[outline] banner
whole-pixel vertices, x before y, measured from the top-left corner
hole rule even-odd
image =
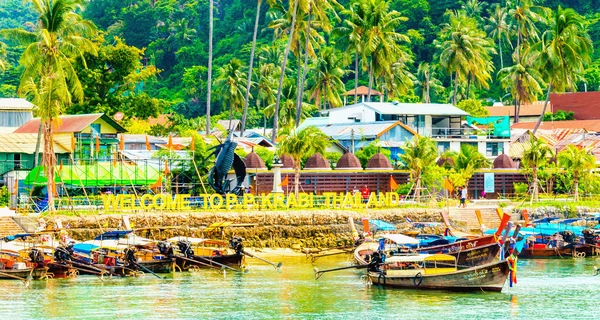
[[[484,173],[484,191],[487,193],[494,193],[495,191],[495,184],[494,173]]]

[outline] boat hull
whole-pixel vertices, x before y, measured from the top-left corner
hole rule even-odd
[[[176,259],[167,258],[165,259],[158,260],[144,261],[138,262],[139,265],[143,267],[144,268],[139,268],[143,271],[146,272],[145,268],[155,273],[169,273],[173,272],[173,265],[175,261],[174,260]]]
[[[477,291],[485,291],[500,292],[504,285],[509,274],[508,264],[504,261],[501,261],[480,266],[443,274],[432,274],[430,275],[418,273],[413,276],[387,276],[383,275],[378,272],[369,272],[368,276],[372,283],[385,287],[424,290],[444,290],[464,292]]]
[[[519,258],[527,258],[531,259],[542,258],[579,257],[592,256],[597,255],[600,251],[594,246],[586,244],[577,244],[579,245],[560,247],[561,248],[556,247],[550,248],[547,247],[543,248],[532,248],[532,247],[524,249],[519,253]]]
[[[20,278],[27,279],[31,275],[32,278],[36,280],[44,277],[47,273],[47,268],[28,268],[24,269],[20,269],[16,270],[11,269],[7,270],[0,270],[0,280],[17,280]]]
[[[220,266],[216,264],[220,264],[232,267],[237,267],[241,266],[243,255],[239,254],[229,254],[231,255],[209,256],[194,256],[184,259],[180,255],[175,256],[176,265],[183,271],[187,271],[193,266],[203,268],[207,268],[211,265],[218,267]],[[215,261],[215,264],[210,263]]]

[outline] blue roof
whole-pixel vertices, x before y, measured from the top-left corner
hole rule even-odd
[[[338,140],[351,140],[353,134],[355,141],[359,141],[362,139],[377,139],[379,136],[395,127],[400,127],[412,136],[412,133],[405,129],[399,121],[378,121],[374,122],[344,123],[317,125],[313,125],[321,130],[324,134]]]
[[[109,231],[97,236],[94,240],[117,240],[123,237],[132,232],[134,231],[130,230],[117,230],[115,231]]]
[[[312,126],[321,126],[329,124],[329,117],[312,117],[304,120],[296,130],[300,131],[307,127]]]
[[[99,247],[99,246],[93,244],[83,243],[78,243],[73,246],[73,249],[74,251],[79,253],[90,254],[91,251]]]

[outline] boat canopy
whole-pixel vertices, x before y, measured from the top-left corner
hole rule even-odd
[[[8,242],[20,239],[25,239],[32,236],[32,234],[26,233],[24,234],[19,234],[11,235],[1,238],[0,240],[7,242]]]
[[[389,231],[395,231],[396,229],[395,225],[392,224],[381,220],[370,219],[369,222],[371,224],[376,226],[378,230]]]
[[[130,233],[134,231],[132,230],[117,230],[113,231],[109,231],[104,233],[97,236],[94,240],[117,240],[126,236]]]
[[[92,250],[97,249],[99,246],[89,243],[78,243],[73,246],[73,250],[78,253],[88,254],[89,255],[90,254]]]
[[[395,262],[412,262],[435,261],[455,261],[456,259],[455,257],[450,255],[444,254],[420,254],[416,255],[408,255],[394,256],[390,257],[385,260],[386,263]]]
[[[404,235],[400,234],[384,234],[380,236],[385,239],[390,240],[400,245],[410,244],[413,245],[418,245],[421,243],[418,239]]]

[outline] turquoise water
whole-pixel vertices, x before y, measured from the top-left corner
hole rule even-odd
[[[349,256],[324,257],[312,264],[303,257],[278,258],[272,255],[271,260],[285,263],[281,275],[272,267],[250,259],[249,273],[245,274],[221,273],[212,269],[200,272],[178,273],[166,280],[160,280],[148,274],[139,278],[101,280],[95,277],[80,277],[75,279],[36,281],[27,289],[20,281],[0,281],[0,319],[35,319],[50,318],[73,319],[314,319],[580,319],[600,319],[600,276],[592,277],[593,265],[600,266],[600,258],[543,260],[519,260],[518,285],[512,288],[505,287],[502,293],[477,293],[471,294],[436,291],[421,291],[388,289],[364,285],[358,270],[349,270],[325,274],[316,282],[312,270],[314,266],[323,269],[350,264]]]

